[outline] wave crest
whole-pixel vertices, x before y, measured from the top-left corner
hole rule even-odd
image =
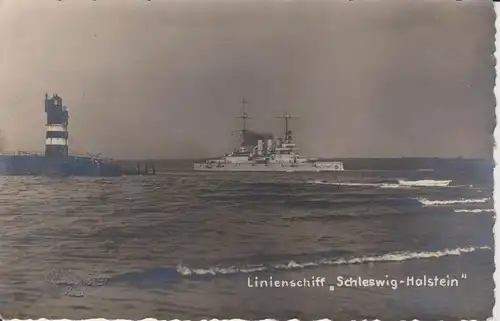
[[[331,185],[335,186],[358,187],[367,187],[390,188],[401,188],[424,187],[456,187],[454,186],[450,186],[451,180],[415,180],[417,181],[400,180],[396,183],[372,183],[364,182],[366,183],[358,182],[330,182],[323,180],[312,180],[307,182],[308,184]],[[471,187],[470,185],[465,187]]]
[[[377,256],[367,256],[351,258],[347,259],[343,258],[336,259],[326,258],[315,261],[302,263],[294,261],[290,261],[282,264],[260,265],[249,266],[240,268],[235,266],[227,267],[195,268],[191,268],[181,265],[177,266],[177,272],[182,275],[186,276],[221,275],[261,272],[272,270],[286,270],[328,265],[339,265],[360,264],[374,262],[395,262],[418,259],[434,258],[473,252],[477,250],[492,250],[487,246],[481,246],[477,247],[471,247],[448,249],[432,252],[395,252]]]
[[[444,187],[449,186],[449,184],[453,181],[449,180],[417,180],[413,181],[403,180],[398,180],[398,184],[405,186],[415,186],[436,187]]]
[[[454,212],[460,212],[475,213],[490,212],[494,212],[494,209],[454,209]]]
[[[457,204],[463,204],[480,203],[484,203],[488,202],[491,198],[468,199],[463,199],[465,198],[453,200],[431,200],[424,198],[417,198],[418,201],[422,204],[426,206],[448,205]]]

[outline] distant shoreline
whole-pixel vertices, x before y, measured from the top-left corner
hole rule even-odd
[[[355,158],[315,158],[321,161],[350,161],[357,160],[370,161],[368,160],[377,161],[407,161],[411,160],[416,161],[474,161],[494,162],[494,158],[479,158],[449,157],[389,157],[385,158],[381,157],[357,157]],[[133,158],[113,158],[117,161],[131,162],[158,161],[187,162],[189,161],[193,162],[202,160],[218,158],[223,156],[212,156],[214,157],[196,158],[139,158],[141,159]]]

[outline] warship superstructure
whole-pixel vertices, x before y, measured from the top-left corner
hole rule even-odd
[[[277,139],[270,138],[264,139],[258,139],[256,145],[249,144],[246,138],[249,131],[246,126],[246,122],[249,118],[244,106],[247,102],[243,97],[242,104],[242,113],[238,118],[242,119],[243,125],[240,131],[241,139],[239,146],[234,151],[216,159],[211,159],[201,162],[194,162],[194,170],[201,171],[255,171],[296,172],[344,171],[343,162],[337,161],[321,161],[317,159],[305,157],[299,154],[299,147],[294,143],[289,125],[290,119],[294,118],[291,114],[287,113],[283,116],[277,118],[283,118],[285,125],[284,136]]]

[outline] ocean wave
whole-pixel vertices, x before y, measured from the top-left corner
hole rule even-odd
[[[394,183],[371,183],[349,182],[330,182],[326,181],[314,180],[315,181],[310,181],[306,182],[309,184],[328,185],[338,186],[355,187],[370,187],[389,188],[393,188],[410,187],[408,186],[402,186],[398,184]]]
[[[398,184],[390,183],[382,183],[378,186],[381,188],[407,188],[410,186],[402,186]]]
[[[422,204],[426,206],[450,205],[455,204],[463,204],[480,203],[484,203],[488,202],[491,198],[470,199],[466,199],[462,198],[463,199],[449,200],[431,200],[424,198],[417,198],[418,201]]]
[[[350,258],[346,259],[342,258],[326,258],[309,262],[302,262],[291,261],[282,264],[260,265],[256,265],[244,267],[235,267],[237,266],[225,267],[195,268],[191,268],[181,265],[177,266],[177,272],[183,276],[224,275],[228,275],[242,273],[250,273],[277,270],[286,270],[320,266],[329,265],[343,265],[360,264],[378,262],[397,262],[418,259],[422,259],[435,258],[473,252],[479,250],[492,250],[487,246],[481,246],[477,247],[471,247],[448,249],[432,252],[396,252],[375,256],[367,256]]]
[[[402,180],[398,180],[398,183],[375,183],[347,182],[330,182],[323,180],[314,180],[306,182],[309,184],[330,185],[336,186],[357,187],[367,187],[390,188],[401,188],[424,187],[455,187],[448,185],[453,181],[449,180],[422,180],[412,181]],[[466,187],[472,187],[471,185]],[[463,185],[459,187],[464,187]]]
[[[449,186],[449,184],[453,181],[449,180],[417,180],[413,181],[405,180],[398,180],[399,185],[406,186],[413,186],[434,187],[444,187]]]
[[[494,209],[454,209],[454,212],[462,212],[475,213],[490,212],[494,212]]]
[[[380,185],[381,184],[373,183],[365,183],[345,182],[330,182],[322,180],[312,180],[307,182],[309,184],[329,185],[340,186],[367,186],[376,187]]]

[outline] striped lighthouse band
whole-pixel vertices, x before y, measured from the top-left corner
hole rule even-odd
[[[45,99],[45,111],[47,116],[46,127],[46,136],[45,157],[63,157],[68,155],[68,119],[69,117],[67,108],[63,105],[62,98],[55,93],[50,99],[47,93]]]
[[[46,131],[49,132],[57,132],[68,131],[68,127],[66,125],[58,124],[49,124],[51,125],[46,125]]]
[[[52,124],[46,126],[46,145],[64,145],[62,146],[68,145],[68,131],[67,126],[58,124]]]

